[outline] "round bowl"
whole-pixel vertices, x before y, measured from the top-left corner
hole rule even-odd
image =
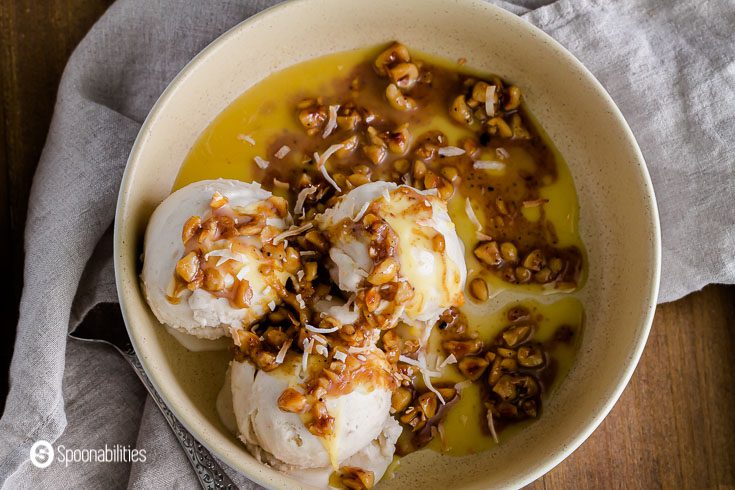
[[[518,487],[533,481],[564,459],[590,435],[616,402],[635,368],[647,338],[655,306],[660,268],[660,237],[656,203],[643,157],[624,118],[602,86],[572,55],[550,37],[514,15],[479,0],[411,0],[395,1],[295,0],[264,11],[225,33],[190,62],[168,87],[149,114],[134,145],[121,185],[115,221],[115,267],[120,303],[131,340],[150,379],[173,412],[192,434],[222,460],[254,481],[270,488],[298,488],[301,484],[257,462],[217,419],[213,399],[222,382],[226,360],[212,360],[212,370],[189,367],[188,354],[170,345],[170,337],[152,315],[139,286],[139,262],[144,232],[151,211],[170,193],[181,164],[197,137],[223,109],[252,85],[277,70],[315,57],[398,39],[415,49],[450,59],[466,58],[469,67],[496,73],[522,86],[528,107],[565,158],[573,176],[580,203],[580,231],[588,252],[589,276],[579,295],[586,312],[585,326],[575,366],[547,402],[541,418],[491,451],[457,458],[422,450],[402,459],[395,478],[380,484],[385,488],[465,488]],[[191,386],[203,386],[200,396]]]

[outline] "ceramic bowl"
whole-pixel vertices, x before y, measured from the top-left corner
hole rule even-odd
[[[569,164],[580,202],[580,231],[588,252],[589,278],[578,296],[585,305],[586,323],[575,365],[545,406],[541,418],[491,451],[463,457],[442,456],[432,451],[420,451],[403,458],[395,479],[381,483],[382,488],[464,488],[517,487],[531,482],[558,464],[585,440],[611,409],[629,380],[644,347],[656,303],[660,263],[660,238],[656,202],[643,157],[629,128],[615,104],[595,78],[570,53],[544,33],[514,15],[479,0],[370,0],[295,0],[270,9],[243,22],[217,39],[182,70],[153,107],[134,145],[121,186],[115,222],[115,266],[120,302],[132,342],[148,375],[179,420],[212,452],[254,481],[271,488],[297,488],[301,484],[257,462],[217,419],[214,401],[224,375],[227,357],[217,353],[191,354],[177,347],[149,310],[139,285],[139,261],[146,222],[154,208],[169,194],[181,164],[197,137],[222,110],[252,85],[277,70],[320,56],[400,39],[411,48],[450,59],[466,58],[468,66],[498,74],[523,87],[526,103]]]

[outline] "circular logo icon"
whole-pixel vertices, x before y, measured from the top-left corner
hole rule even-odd
[[[54,451],[52,446],[48,441],[40,440],[33,444],[30,450],[30,459],[33,465],[41,469],[49,467],[54,459]]]

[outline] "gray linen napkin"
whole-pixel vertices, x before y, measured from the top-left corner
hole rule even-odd
[[[269,0],[200,2],[193,0],[118,0],[92,29],[71,57],[62,79],[52,124],[32,189],[25,240],[26,258],[23,295],[11,376],[11,389],[0,425],[0,480],[6,488],[94,487],[190,487],[196,484],[195,476],[168,427],[126,364],[109,348],[67,341],[66,332],[75,328],[95,305],[116,303],[111,251],[111,229],[118,186],[131,145],[144,118],[162,90],[191,57],[228,28],[274,2]],[[659,302],[673,301],[710,283],[735,283],[735,213],[730,209],[735,186],[735,109],[734,6],[731,0],[667,2],[663,0],[634,0],[619,2],[526,0],[496,2],[549,33],[574,53],[607,88],[632,127],[649,166],[658,200],[663,232],[663,272]],[[95,448],[118,444],[147,449],[146,464],[78,464],[37,469],[28,462],[29,447],[39,438],[72,448]],[[236,483],[254,489],[252,483],[230,470]],[[114,312],[102,317],[114,328],[119,328]]]

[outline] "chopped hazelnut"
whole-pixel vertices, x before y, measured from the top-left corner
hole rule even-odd
[[[288,388],[282,392],[277,401],[278,406],[281,410],[293,413],[304,413],[308,408],[308,404],[307,399],[304,395],[293,388]]]

